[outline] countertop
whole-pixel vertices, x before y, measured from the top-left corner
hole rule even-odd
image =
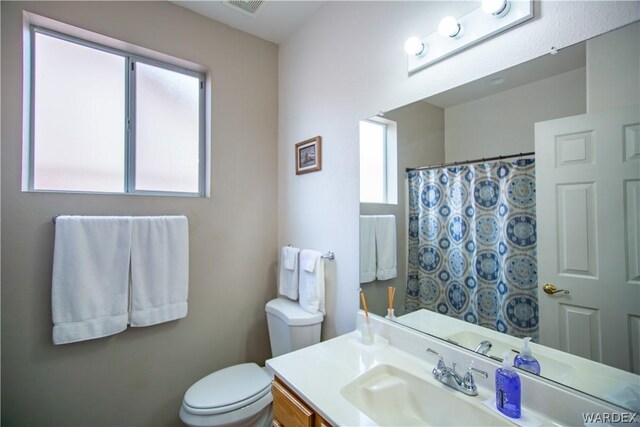
[[[383,338],[376,337],[376,342],[371,345],[361,344],[359,332],[352,332],[319,344],[268,360],[265,365],[286,384],[310,405],[313,409],[334,426],[371,426],[378,425],[341,395],[341,389],[361,374],[380,364],[390,364],[413,374],[453,393],[458,393],[460,399],[466,399],[473,404],[482,407],[482,402],[492,397],[492,392],[479,387],[479,396],[468,396],[450,389],[434,380],[431,372],[437,360],[425,355],[424,360],[411,355],[392,346]]]

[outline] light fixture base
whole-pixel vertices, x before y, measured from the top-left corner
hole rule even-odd
[[[533,17],[533,0],[510,0],[503,11],[498,14],[502,16],[499,20],[493,15],[487,15],[478,7],[457,20],[463,30],[456,38],[444,37],[436,32],[420,40],[428,49],[422,56],[408,55],[408,72],[411,74],[453,55],[469,47],[526,21]]]

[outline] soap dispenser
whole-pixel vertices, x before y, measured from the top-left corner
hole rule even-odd
[[[539,362],[533,357],[530,349],[528,346],[528,344],[531,339],[530,337],[526,337],[523,341],[524,341],[523,347],[521,349],[519,354],[515,357],[514,362],[514,366],[537,375],[540,375],[541,368]]]
[[[521,414],[521,385],[519,376],[515,371],[512,366],[511,356],[509,351],[505,351],[503,358],[502,367],[496,370],[495,378],[496,398],[496,406],[499,411],[509,417],[514,418],[520,418]]]

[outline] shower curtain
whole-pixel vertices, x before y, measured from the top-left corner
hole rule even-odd
[[[535,342],[539,340],[537,290],[535,166],[534,159],[520,159],[513,162],[502,161],[408,172],[409,216],[407,297],[405,307],[407,313],[423,308],[518,337],[531,336]]]

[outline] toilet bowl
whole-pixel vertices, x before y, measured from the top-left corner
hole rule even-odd
[[[225,368],[212,373],[193,384],[185,394],[179,415],[181,420],[188,426],[199,427],[262,427],[271,426],[272,414],[271,404],[272,400],[271,387],[272,377],[266,370],[253,363],[245,363]],[[322,313],[310,314],[301,309],[298,303],[284,298],[278,298],[267,303],[266,308],[271,348],[274,357],[320,342],[320,332],[323,319]]]
[[[195,427],[220,426],[268,426],[271,422],[271,377],[265,370],[254,363],[246,363],[229,367],[215,372],[203,378],[191,386],[185,394],[180,412],[180,418],[186,425]]]

